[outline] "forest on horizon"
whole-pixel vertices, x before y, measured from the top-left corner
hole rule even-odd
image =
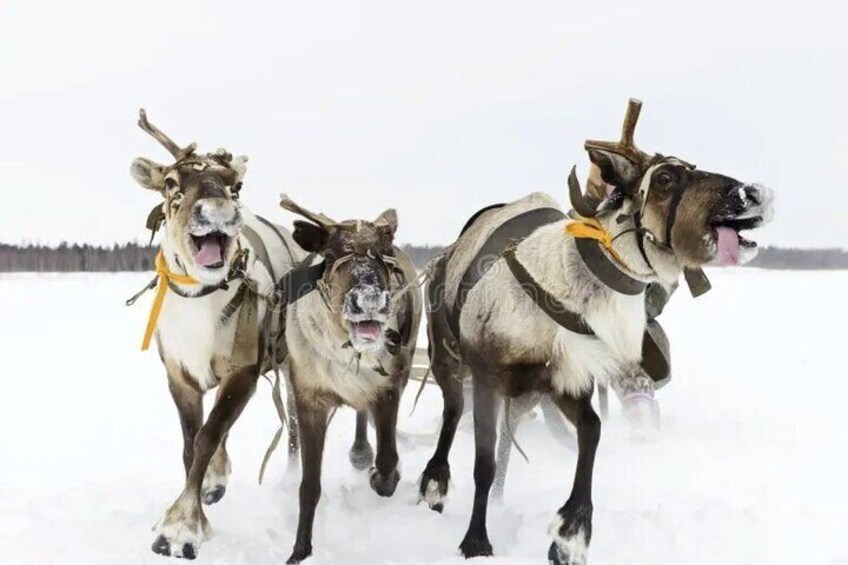
[[[157,247],[153,245],[140,245],[136,243],[116,244],[112,246],[99,246],[62,243],[58,246],[36,245],[18,245],[0,244],[0,272],[107,272],[152,271]],[[799,249],[776,247],[763,247],[755,260],[747,265],[753,267],[776,269],[822,270],[833,269],[848,269],[848,250],[834,248],[828,249]],[[401,245],[410,255],[416,266],[420,269],[433,257],[443,250],[444,246],[414,245]]]

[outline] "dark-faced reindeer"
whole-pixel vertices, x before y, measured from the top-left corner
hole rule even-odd
[[[196,154],[194,144],[181,148],[149,122],[143,110],[138,124],[169,151],[176,162],[168,167],[140,157],[132,163],[131,175],[143,187],[158,192],[163,200],[149,216],[148,225],[155,232],[160,226],[164,231],[157,263],[158,276],[149,288],[159,285],[143,346],[145,350],[154,335],[181,423],[186,480],[184,490],[158,523],[152,549],[157,553],[193,559],[210,528],[200,504],[216,504],[224,494],[231,467],[225,446],[228,432],[253,393],[258,376],[280,362],[285,351],[274,346],[281,338],[282,318],[268,305],[278,279],[307,255],[293,242],[289,233],[252,213],[238,201],[248,159],[220,150],[212,154]],[[202,399],[205,392],[218,387],[215,406],[204,423]],[[292,431],[288,442],[297,447],[296,432]]]
[[[476,489],[469,528],[459,548],[466,557],[493,554],[486,527],[488,497],[495,473],[494,449],[500,395],[512,398],[531,393],[547,394],[577,429],[578,457],[571,494],[552,522],[549,561],[557,565],[585,564],[592,532],[592,471],[602,423],[591,406],[593,383],[638,367],[643,356],[646,321],[644,289],[651,281],[671,286],[686,268],[697,268],[712,261],[739,263],[755,254],[756,244],[740,236],[740,231],[756,228],[771,218],[771,191],[724,176],[699,170],[681,159],[642,152],[632,142],[640,103],[631,100],[620,143],[586,141],[590,161],[599,167],[604,181],[616,188],[595,207],[585,200],[573,172],[569,180],[572,203],[580,218],[568,219],[551,196],[540,193],[480,212],[437,265],[427,292],[432,371],[444,394],[443,424],[437,448],[421,477],[420,495],[433,509],[441,510],[450,477],[448,456],[462,409],[461,380],[466,373],[472,374],[476,453],[474,471]]]
[[[372,222],[360,220],[336,222],[321,214],[311,213],[284,197],[280,206],[305,218],[294,222],[293,238],[304,250],[320,254],[324,260],[324,271],[317,291],[307,295],[289,308],[286,337],[290,356],[290,376],[294,391],[300,430],[303,474],[300,489],[300,513],[294,549],[287,563],[297,563],[311,555],[313,521],[321,490],[321,471],[325,436],[331,408],[344,404],[372,413],[377,437],[377,454],[370,476],[370,486],[379,496],[392,496],[400,478],[396,442],[396,430],[399,402],[410,373],[421,309],[421,299],[414,267],[407,254],[392,244],[398,223],[394,210],[387,210]]]

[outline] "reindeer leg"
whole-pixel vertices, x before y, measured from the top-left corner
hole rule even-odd
[[[220,501],[223,497],[226,491],[226,487],[231,470],[231,463],[226,448],[226,443],[228,434],[225,434],[220,444],[211,459],[204,478],[201,490],[201,498],[204,504],[211,505]]]
[[[577,440],[572,431],[568,428],[558,407],[549,396],[543,396],[540,405],[543,414],[546,426],[556,440],[565,447],[574,452],[578,452]]]
[[[205,474],[201,490],[201,499],[204,504],[209,505],[215,504],[221,500],[225,494],[228,478],[231,472],[231,465],[226,448],[227,432],[222,439],[210,462]],[[220,401],[222,392],[224,388],[220,387],[217,392],[216,399],[216,404]]]
[[[297,415],[296,401],[292,384],[290,378],[286,378],[286,382],[288,429],[288,458],[289,464],[287,469],[294,469],[299,458],[300,449],[299,442],[299,425]]]
[[[497,456],[496,471],[492,494],[493,501],[502,501],[504,495],[506,476],[512,449],[512,439],[510,430],[514,436],[524,415],[535,407],[539,400],[538,395],[530,393],[514,399],[509,403],[509,412],[503,414],[497,445]]]
[[[321,493],[321,471],[328,416],[326,408],[319,404],[302,399],[296,391],[297,409],[300,431],[302,466],[302,475],[299,495],[300,509],[295,544],[292,553],[286,564],[297,564],[312,555],[312,535],[315,512]]]
[[[600,436],[601,422],[591,405],[591,391],[578,398],[573,397],[565,393],[553,398],[560,409],[577,428],[578,442],[578,457],[571,495],[563,507],[558,510],[549,530],[554,539],[549,549],[548,556],[549,563],[556,565],[585,565],[592,533],[592,479],[595,455]]]
[[[258,373],[254,366],[232,376],[222,384],[219,396],[207,420],[199,430],[194,441],[194,458],[188,474],[184,490],[168,510],[156,528],[157,536],[151,549],[156,553],[191,559],[195,558],[201,542],[208,533],[209,526],[201,505],[201,489],[209,462],[255,390]]]
[[[393,495],[400,479],[398,464],[399,460],[396,443],[396,431],[400,394],[400,390],[392,389],[387,392],[372,407],[377,435],[377,454],[374,467],[370,469],[370,486],[379,495],[383,497],[389,497]]]
[[[440,355],[437,347],[431,369],[443,395],[443,421],[435,452],[425,468],[420,480],[419,493],[419,500],[425,500],[432,510],[442,512],[444,508],[444,502],[448,492],[450,477],[450,468],[448,458],[463,411],[464,403],[461,369],[458,362],[451,358]]]
[[[466,558],[492,555],[492,547],[488,539],[486,527],[486,518],[489,493],[495,474],[495,459],[494,455],[497,432],[498,405],[496,392],[492,386],[484,381],[479,375],[474,374],[474,399],[473,406],[476,452],[474,469],[475,491],[473,510],[468,530],[459,548]]]
[[[183,461],[186,475],[187,477],[194,458],[194,442],[196,434],[203,424],[203,414],[202,391],[184,378],[182,371],[179,367],[172,367],[168,365],[168,373],[169,389],[178,411],[183,437]]]
[[[368,411],[357,411],[356,419],[355,440],[349,452],[349,458],[351,463],[356,470],[363,471],[370,468],[374,460],[374,451],[368,440]]]

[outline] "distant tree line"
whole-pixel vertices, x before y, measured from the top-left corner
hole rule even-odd
[[[0,244],[0,272],[101,272],[152,271],[158,247],[132,243],[109,246],[95,246],[63,243],[57,246]],[[838,249],[800,249],[764,247],[750,266],[774,269],[848,269],[848,250]],[[403,246],[417,267],[422,268],[430,259],[443,250],[443,246],[423,246],[407,244]]]
[[[848,269],[848,251],[836,248],[822,249],[801,249],[770,247],[763,247],[756,258],[751,262],[749,266],[773,269],[809,269],[813,270],[830,269]]]
[[[33,245],[24,246],[0,244],[0,272],[100,272],[151,271],[153,267],[157,247],[140,245],[133,243],[109,246],[95,246],[63,243],[57,246]]]

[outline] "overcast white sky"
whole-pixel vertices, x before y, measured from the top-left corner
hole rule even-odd
[[[515,199],[534,189],[555,193],[565,202],[565,174],[573,163],[585,172],[584,138],[616,138],[629,95],[645,100],[636,140],[643,149],[681,156],[707,169],[773,186],[779,195],[777,220],[757,238],[765,244],[848,247],[848,41],[842,2],[659,1],[614,3],[593,1],[495,2],[427,1],[242,2],[149,0],[144,2],[0,0],[0,176],[4,198],[0,210],[0,242],[108,242],[145,239],[144,220],[157,197],[135,185],[127,171],[136,155],[167,161],[167,153],[136,126],[138,107],[145,106],[152,120],[182,145],[195,140],[206,150],[222,146],[251,158],[243,199],[256,211],[287,224],[292,220],[276,206],[281,191],[333,217],[372,217],[388,206],[399,209],[402,242],[449,243],[470,214],[488,203]]]

